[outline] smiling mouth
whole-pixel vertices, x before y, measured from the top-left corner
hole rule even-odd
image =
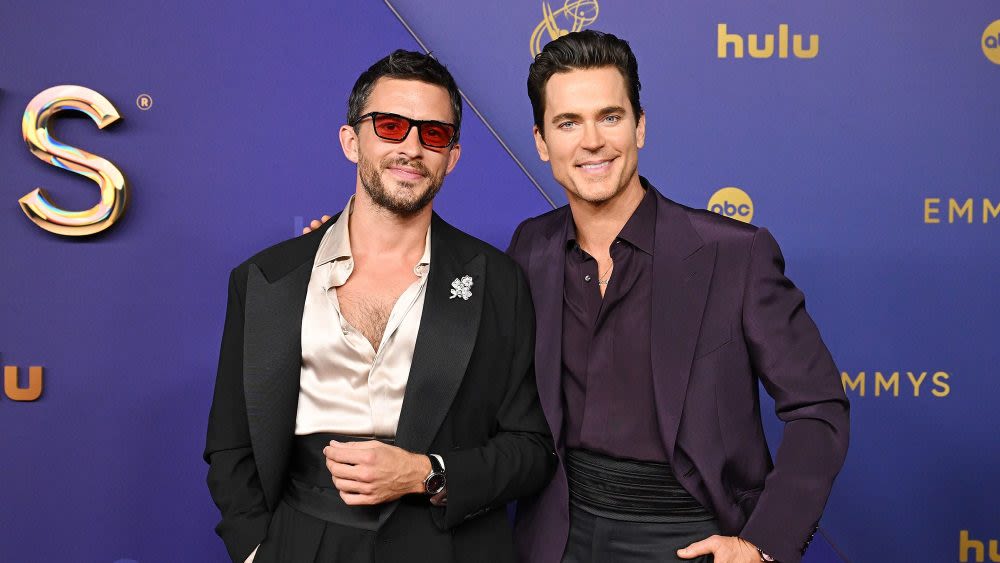
[[[398,177],[407,180],[419,180],[425,176],[422,172],[416,169],[395,166],[387,168]]]
[[[587,161],[576,165],[576,167],[588,173],[603,173],[610,169],[611,164],[617,157],[607,159]]]

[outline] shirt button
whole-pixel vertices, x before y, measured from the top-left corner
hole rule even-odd
[[[592,279],[590,275],[585,275],[584,279],[586,283],[587,282],[591,281],[591,279]]]
[[[341,330],[343,335],[348,335],[348,331],[349,332],[346,328]]]

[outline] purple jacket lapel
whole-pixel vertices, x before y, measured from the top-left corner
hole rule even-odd
[[[651,349],[654,389],[657,404],[660,430],[667,450],[673,459],[691,367],[714,268],[717,247],[714,243],[706,245],[692,226],[687,216],[679,206],[657,194],[657,216],[653,265],[653,283]]]

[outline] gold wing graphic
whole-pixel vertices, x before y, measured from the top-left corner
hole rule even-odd
[[[541,50],[543,45],[542,39],[544,34],[548,36],[548,41],[554,40],[571,32],[579,31],[596,21],[599,13],[598,0],[565,0],[563,5],[560,9],[553,11],[548,1],[543,1],[542,6],[543,18],[533,30],[529,43],[529,47],[532,57],[536,56]],[[570,25],[568,30],[559,25],[557,16],[561,16]]]

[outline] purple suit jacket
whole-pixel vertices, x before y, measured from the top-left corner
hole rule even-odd
[[[836,367],[804,305],[804,296],[784,274],[784,261],[777,243],[767,230],[678,204],[658,194],[654,256],[651,345],[654,386],[661,435],[677,478],[692,495],[715,513],[722,531],[728,535],[740,535],[783,563],[798,563],[815,532],[835,478],[845,459],[849,434],[849,405]],[[522,223],[515,231],[508,252],[527,273],[537,318],[535,366],[539,396],[561,460],[554,478],[539,495],[518,502],[515,538],[520,559],[531,563],[560,563],[569,529],[567,480],[564,467],[563,404],[561,386],[561,335],[566,221],[571,219],[568,205]],[[774,463],[765,440],[759,408],[758,381],[775,400],[776,415],[785,423],[782,440]]]

